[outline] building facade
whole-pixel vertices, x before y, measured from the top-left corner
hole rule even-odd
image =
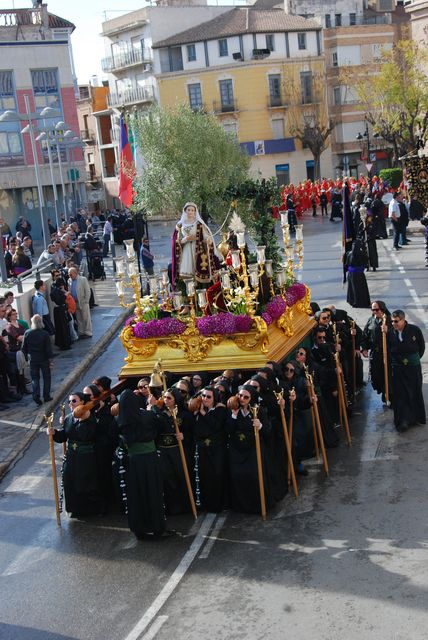
[[[411,28],[412,38],[418,43],[426,45],[428,44],[428,0],[407,0],[405,3],[405,12],[409,15]]]
[[[9,120],[0,122],[0,214],[14,231],[17,218],[23,214],[32,224],[32,234],[35,239],[40,238],[42,231],[40,203],[36,186],[35,159],[38,166],[44,201],[43,215],[53,221],[67,208],[69,214],[84,201],[84,182],[82,178],[83,163],[80,146],[74,138],[78,137],[79,127],[77,115],[75,94],[76,86],[73,68],[70,35],[74,28],[74,24],[47,12],[47,5],[43,4],[30,9],[0,10],[0,116],[6,112]],[[23,129],[28,123],[27,113],[33,114],[32,123],[36,136],[44,130],[45,141],[36,142],[34,156],[28,127],[22,134]],[[70,133],[63,139],[53,126],[60,121],[65,123]],[[55,109],[58,115],[47,120],[39,116],[46,106]],[[58,150],[62,163],[58,164]],[[47,136],[50,140],[48,152]]]
[[[187,104],[193,109],[201,109],[216,115],[225,129],[234,135],[250,156],[254,175],[268,178],[276,175],[280,183],[296,182],[314,177],[314,159],[308,149],[304,149],[293,132],[299,127],[303,117],[326,118],[325,92],[316,79],[324,76],[324,57],[322,49],[321,28],[318,23],[296,16],[286,15],[283,10],[261,10],[249,7],[231,9],[220,16],[170,37],[153,43],[155,71],[161,105]],[[321,157],[321,175],[331,175],[331,163],[328,151]]]

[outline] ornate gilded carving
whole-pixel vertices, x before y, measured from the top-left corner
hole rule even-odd
[[[231,336],[235,343],[240,349],[247,350],[252,350],[258,347],[261,353],[267,353],[269,340],[268,341],[267,326],[264,320],[260,317],[254,317],[253,322],[256,327],[256,332],[252,331],[247,334],[242,334]]]
[[[202,336],[199,332],[195,325],[195,322],[190,321],[188,327],[181,335],[171,339],[167,339],[165,343],[167,346],[173,349],[180,349],[184,352],[184,357],[191,362],[199,362],[206,358],[213,345],[218,344],[222,338],[221,336]]]
[[[296,303],[297,310],[308,315],[313,315],[311,307],[310,308],[311,293],[310,289],[305,284],[306,293],[304,298],[300,300]]]
[[[277,325],[280,329],[284,331],[284,332],[287,337],[291,337],[294,335],[293,318],[293,311],[292,307],[287,307],[285,312],[277,321]]]
[[[125,359],[126,362],[130,363],[134,360],[134,356],[141,358],[153,356],[158,346],[157,341],[142,339],[137,339],[133,334],[132,326],[128,325],[121,331],[120,338],[122,343],[128,354],[128,355]]]

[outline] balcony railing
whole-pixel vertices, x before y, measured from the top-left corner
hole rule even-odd
[[[226,102],[224,101],[217,101],[213,102],[213,109],[215,113],[232,113],[238,111],[238,105],[236,100],[233,99]]]
[[[125,90],[122,92],[108,94],[108,105],[111,107],[120,107],[118,106],[147,102],[152,102],[155,100],[154,91],[154,87],[150,85],[151,86],[137,87]]]
[[[111,72],[123,68],[140,64],[148,63],[152,61],[152,56],[151,49],[147,48],[142,49],[130,49],[113,56],[102,59],[101,64],[102,70],[105,72]]]
[[[278,108],[283,107],[283,108],[287,106],[285,99],[285,98],[280,95],[269,95],[267,99],[268,108]]]
[[[0,27],[8,27],[31,26],[39,26],[43,24],[43,14],[41,9],[29,9],[25,8],[23,9],[4,9],[0,10]]]
[[[93,143],[95,140],[95,136],[93,131],[91,130],[86,129],[80,131],[80,137],[83,142],[89,143]]]

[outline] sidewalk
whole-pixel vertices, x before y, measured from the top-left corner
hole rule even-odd
[[[37,433],[38,429],[43,423],[43,414],[52,412],[85,369],[98,357],[122,326],[128,314],[128,309],[120,308],[113,280],[112,258],[106,258],[105,265],[107,278],[103,281],[89,282],[93,289],[98,306],[91,310],[93,330],[93,339],[81,340],[74,343],[69,351],[61,351],[54,346],[54,364],[52,372],[52,401],[39,407],[34,402],[31,395],[26,395],[18,402],[9,404],[9,409],[0,413],[0,479],[25,449]]]

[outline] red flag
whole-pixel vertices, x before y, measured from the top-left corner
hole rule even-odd
[[[126,207],[130,207],[132,205],[133,197],[133,180],[136,174],[131,147],[129,143],[127,126],[121,113],[120,122],[120,162],[119,185],[119,198]]]

